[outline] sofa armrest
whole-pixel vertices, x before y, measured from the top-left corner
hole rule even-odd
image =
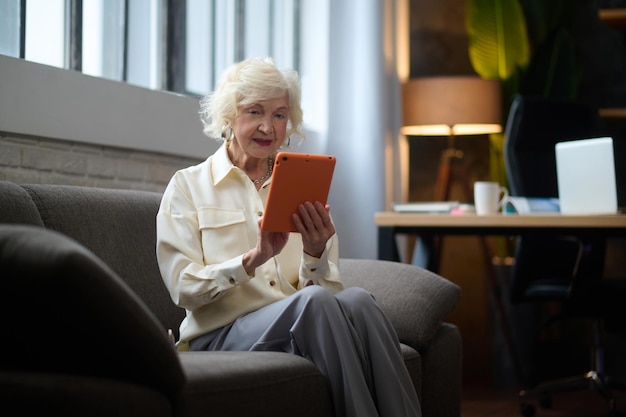
[[[460,297],[461,290],[459,286],[436,274],[420,267],[403,263],[379,260],[341,258],[340,263],[340,269],[343,282],[347,286],[356,286],[364,288],[373,294],[377,301],[392,323],[398,334],[400,341],[422,352],[424,351],[442,323],[456,305]]]
[[[79,375],[67,375],[62,373],[6,371],[0,370],[0,404],[2,404],[2,415],[6,417],[35,416],[94,417],[171,417],[174,413],[174,405],[164,393],[148,387],[123,381]]]
[[[0,370],[78,375],[124,381],[157,389],[172,398],[178,395],[184,383],[184,375],[175,350],[156,319],[144,304],[112,270],[91,252],[73,240],[57,232],[33,226],[19,225],[1,225],[0,230],[0,281],[3,289],[0,298],[0,313],[2,330],[10,341],[5,343],[0,358]]]

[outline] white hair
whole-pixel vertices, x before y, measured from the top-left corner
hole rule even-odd
[[[235,64],[224,72],[215,90],[203,97],[200,101],[200,118],[203,124],[203,134],[218,140],[228,139],[228,130],[232,129],[233,121],[237,117],[239,108],[264,100],[279,98],[286,96],[288,100],[288,120],[286,136],[288,138],[294,134],[304,138],[302,127],[303,116],[301,106],[301,92],[299,76],[294,69],[279,69],[272,58],[251,58]]]

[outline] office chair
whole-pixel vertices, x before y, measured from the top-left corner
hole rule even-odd
[[[626,383],[610,378],[604,371],[602,338],[607,320],[613,317],[623,317],[624,311],[621,306],[626,298],[626,289],[621,281],[603,280],[603,274],[606,243],[605,239],[596,239],[591,234],[587,236],[556,236],[528,235],[516,237],[515,261],[512,271],[509,296],[512,304],[533,303],[539,308],[548,306],[557,307],[557,313],[550,315],[544,325],[549,326],[560,320],[573,319],[592,322],[593,338],[589,352],[591,360],[587,371],[572,377],[553,380],[537,380],[537,376],[528,379],[525,384],[532,388],[520,390],[520,410],[524,417],[535,416],[535,407],[527,402],[529,396],[538,396],[540,405],[545,408],[551,407],[550,394],[578,389],[589,388],[598,392],[605,398],[610,412],[616,415],[615,400],[611,392],[611,387],[626,387]],[[601,124],[596,109],[589,105],[577,102],[518,95],[514,98],[505,130],[505,165],[511,196],[538,197],[558,197],[555,154],[554,147],[557,142],[593,137],[599,134]]]

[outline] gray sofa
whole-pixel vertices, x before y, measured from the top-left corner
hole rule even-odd
[[[310,361],[294,355],[276,352],[176,352],[168,338],[166,329],[172,329],[175,337],[184,312],[173,304],[160,277],[155,255],[155,217],[161,197],[159,193],[58,185],[22,185],[0,180],[0,276],[3,290],[1,304],[4,355],[0,355],[0,400],[4,415],[123,416],[281,416],[316,417],[333,415],[325,379]],[[340,269],[346,286],[360,286],[372,292],[395,326],[402,344],[402,349],[420,399],[424,416],[460,416],[462,342],[457,327],[444,321],[460,298],[460,287],[437,275],[415,266],[376,260],[340,259]]]

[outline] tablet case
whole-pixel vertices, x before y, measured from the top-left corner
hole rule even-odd
[[[298,206],[308,201],[312,202],[319,201],[326,205],[336,161],[335,156],[316,154],[309,154],[293,152],[279,152],[275,158],[274,167],[264,214],[261,225],[262,230],[276,232],[296,232],[295,225],[291,219],[291,215],[298,212]]]

